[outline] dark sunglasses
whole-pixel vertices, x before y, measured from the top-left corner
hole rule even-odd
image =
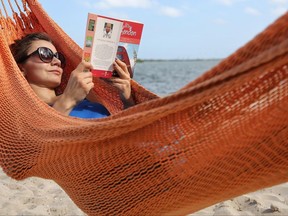
[[[63,54],[58,52],[54,53],[53,52],[52,50],[46,47],[39,47],[37,50],[28,55],[24,57],[19,60],[19,63],[23,62],[29,58],[30,57],[34,55],[38,54],[39,57],[43,62],[48,63],[52,62],[52,61],[54,57],[61,61],[61,67],[64,68],[66,64],[66,62],[65,58]]]

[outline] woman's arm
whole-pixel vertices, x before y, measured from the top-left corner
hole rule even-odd
[[[94,86],[93,80],[92,78],[92,74],[90,71],[92,68],[91,64],[84,61],[82,61],[77,67],[74,71],[72,71],[66,87],[62,95],[59,96],[53,105],[53,109],[54,108],[65,115],[69,115],[71,111],[79,102],[83,100]]]

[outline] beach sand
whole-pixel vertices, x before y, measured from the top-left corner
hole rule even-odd
[[[0,199],[0,215],[50,215],[54,216],[77,215],[82,216],[86,215],[80,210],[66,194],[54,181],[33,177],[21,181],[17,181],[5,175],[0,168],[0,190],[1,194]],[[275,215],[288,215],[288,183],[283,184],[268,188],[219,203],[188,216],[205,216],[207,215],[220,216],[226,215],[233,216],[266,215],[264,216]]]

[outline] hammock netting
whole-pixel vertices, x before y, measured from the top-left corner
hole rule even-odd
[[[16,2],[2,5],[0,23],[1,27],[0,34],[0,108],[0,165],[7,175],[18,180],[34,176],[53,180],[62,187],[81,210],[90,215],[183,215],[194,212],[224,200],[263,188],[286,182],[288,178],[288,40],[288,13],[284,14],[249,42],[199,77],[173,94],[160,98],[136,82],[132,82],[133,96],[137,105],[124,111],[117,92],[108,86],[101,80],[95,78],[95,88],[89,93],[89,99],[101,102],[113,113],[109,118],[87,120],[64,116],[40,100],[32,90],[18,68],[9,49],[9,45],[16,39],[27,33],[39,31],[46,31],[55,42],[57,49],[65,54],[67,59],[66,75],[58,91],[62,92],[70,72],[81,60],[82,50],[49,16],[36,0],[23,0],[20,5]],[[12,15],[7,14],[8,6],[12,8]]]

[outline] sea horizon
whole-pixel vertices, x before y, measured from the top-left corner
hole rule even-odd
[[[220,59],[168,59],[143,59],[143,61],[136,64],[133,79],[134,79],[149,90],[157,94],[162,96],[173,93],[198,77],[206,71],[210,69],[219,63]]]
[[[169,59],[155,58],[148,59],[146,58],[139,58],[138,57],[137,62],[141,63],[142,62],[160,62],[171,61],[175,62],[188,61],[219,61],[225,59],[223,58],[184,58],[186,59],[178,58]]]

